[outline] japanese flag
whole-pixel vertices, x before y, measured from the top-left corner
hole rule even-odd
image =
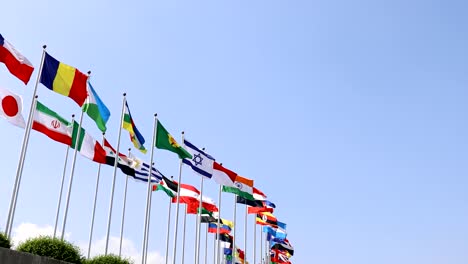
[[[17,95],[6,89],[0,87],[0,115],[6,119],[12,124],[25,129],[25,121],[22,115],[22,98],[18,95]]]

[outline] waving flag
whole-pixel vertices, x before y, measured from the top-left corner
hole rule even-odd
[[[158,185],[153,188],[153,190],[159,191],[160,190],[166,193],[169,197],[173,198],[177,196],[178,188],[178,184],[174,182],[174,181],[163,176],[162,179]]]
[[[99,129],[103,132],[105,132],[107,128],[106,129],[106,124],[110,117],[110,112],[109,110],[102,101],[93,88],[89,81],[87,86],[88,90],[88,95],[83,106],[83,111],[87,113],[90,118],[94,120]]]
[[[26,84],[29,82],[31,76],[34,69],[30,61],[14,48],[12,44],[5,40],[0,33],[0,62],[3,62],[6,66],[10,73],[22,81]]]
[[[253,200],[254,200],[253,193],[253,180],[245,178],[241,176],[237,175],[234,184],[234,186],[223,186],[222,191],[225,192],[233,193],[246,199]]]
[[[190,159],[187,158],[183,159],[183,163],[189,166],[196,172],[204,177],[211,178],[213,174],[213,168],[214,158],[198,148],[187,140],[184,138],[184,144],[186,148],[187,152],[191,154],[192,158]]]
[[[185,150],[182,146],[179,145],[172,135],[168,133],[168,132],[164,127],[158,119],[157,125],[157,129],[156,142],[154,142],[155,146],[156,147],[160,149],[165,149],[175,153],[179,156],[180,159],[185,159],[187,158],[192,159],[192,155]]]
[[[130,135],[130,138],[135,147],[143,153],[146,153],[147,151],[143,145],[145,142],[145,140],[135,125],[134,121],[131,115],[127,102],[125,102],[124,116],[123,125],[122,125],[124,129],[128,131]]]
[[[45,55],[40,81],[44,86],[53,91],[68,97],[75,101],[80,106],[82,107],[87,97],[87,82],[88,76],[73,67],[58,61],[47,53]]]
[[[6,89],[0,87],[0,115],[4,117],[10,123],[21,128],[25,128],[25,121],[22,115],[22,98],[18,95]]]
[[[231,170],[227,169],[220,164],[214,161],[213,166],[213,175],[212,177],[218,184],[226,186],[234,186],[234,183],[236,179],[237,174]]]

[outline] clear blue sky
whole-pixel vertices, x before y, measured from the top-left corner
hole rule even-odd
[[[91,70],[93,86],[112,112],[108,135],[110,142],[116,146],[122,92],[126,92],[134,120],[147,141],[151,141],[152,117],[155,112],[177,139],[184,129],[188,139],[240,174],[249,178],[277,204],[276,216],[288,225],[289,238],[296,250],[292,263],[349,264],[394,263],[457,264],[468,263],[468,135],[467,117],[468,77],[468,6],[466,1],[293,0],[245,1],[18,1],[2,3],[1,34],[38,67],[43,43],[51,55],[84,71]],[[27,156],[15,224],[32,223],[41,226],[53,225],[65,150],[63,146],[33,131]],[[97,165],[78,157],[67,232],[74,243],[86,243],[88,235]],[[0,229],[4,229],[23,131],[1,120],[0,143],[3,151],[0,181]],[[140,253],[146,187],[132,181],[129,190],[129,207],[125,235]],[[150,250],[164,254],[165,226],[167,214],[167,200],[163,193],[156,193],[153,208]],[[105,233],[112,169],[107,167],[102,170],[95,238],[101,240]],[[49,91],[41,85],[38,90],[41,101],[66,117],[80,111],[73,101]],[[21,94],[25,101],[25,114],[29,108],[34,80],[26,88],[0,65],[0,85]],[[155,160],[159,169],[168,176],[178,174],[176,155],[156,149]],[[119,235],[124,176],[118,173],[112,237]],[[194,217],[190,217],[186,260],[192,257]],[[198,185],[199,177],[184,167],[184,182]],[[232,219],[232,196],[223,194],[223,208]],[[84,126],[98,139],[100,134],[91,120],[85,117]],[[208,195],[217,199],[217,185],[212,182],[206,184]],[[126,149],[132,145],[123,131],[122,147]],[[145,159],[150,156],[134,153]]]

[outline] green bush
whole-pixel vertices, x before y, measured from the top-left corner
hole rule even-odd
[[[57,238],[47,237],[39,237],[37,238],[30,239],[22,243],[17,247],[17,251],[30,253],[36,255],[49,257],[55,259],[77,264],[82,264],[84,258],[81,256],[80,251],[77,247],[67,241],[63,241]]]
[[[5,248],[11,248],[11,243],[7,236],[3,233],[0,233],[0,247]]]
[[[105,255],[107,256],[102,255],[101,256],[97,256],[90,260],[86,261],[86,264],[131,264],[134,262],[128,259],[124,259],[118,256],[114,255]]]

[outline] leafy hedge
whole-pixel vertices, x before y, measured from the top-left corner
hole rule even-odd
[[[124,259],[118,256],[114,255],[110,254],[112,255],[103,255],[95,257],[92,259],[85,262],[87,264],[131,264],[134,262],[128,259]]]
[[[77,247],[66,241],[63,241],[57,238],[47,237],[46,236],[30,239],[22,243],[18,246],[16,250],[21,252],[25,252],[41,256],[49,257],[55,259],[77,264],[81,264],[84,263],[84,258],[81,256],[80,251]]]
[[[7,236],[3,233],[0,233],[0,247],[5,248],[11,248],[11,243]]]

